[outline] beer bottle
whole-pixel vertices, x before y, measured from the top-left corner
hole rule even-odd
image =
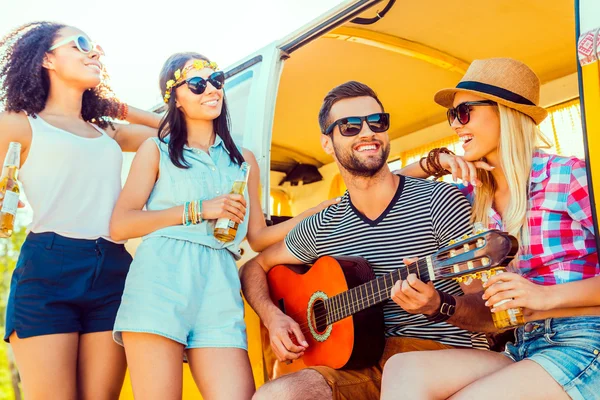
[[[497,328],[502,330],[518,326],[524,324],[524,316],[521,307],[517,307],[501,311],[492,312],[492,317],[494,324]],[[506,270],[503,268],[495,268],[489,271],[489,276],[503,273]],[[494,308],[501,305],[513,299],[506,299],[494,304]],[[482,279],[483,282],[488,279]]]
[[[524,316],[521,307],[500,311],[492,312],[492,318],[495,326],[499,329],[505,329],[525,324],[524,323]],[[484,284],[491,276],[505,272],[505,267],[498,267],[481,274],[481,279]],[[474,234],[478,234],[485,231],[484,224],[481,222],[474,222]],[[495,304],[494,306],[498,306],[512,300],[510,299],[505,299]]]
[[[10,237],[13,232],[15,218],[18,206],[20,190],[17,180],[17,175],[20,164],[20,157],[21,145],[17,142],[10,142],[7,154],[6,155],[3,167],[2,175],[0,179],[0,191],[4,196],[0,213],[0,237]]]
[[[228,218],[219,218],[215,224],[214,235],[219,241],[226,242],[233,241],[236,235],[238,227],[238,223],[235,222]],[[246,187],[249,175],[250,167],[248,163],[245,162],[241,164],[238,176],[233,185],[233,187],[230,193],[243,195]]]

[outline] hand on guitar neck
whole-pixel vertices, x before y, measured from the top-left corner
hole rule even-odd
[[[408,275],[405,280],[400,279],[394,285],[391,291],[391,299],[402,308],[406,311],[413,314],[420,314],[431,315],[435,314],[440,307],[441,300],[439,294],[435,289],[432,282],[425,283],[419,279],[415,273]],[[407,258],[402,261],[407,266],[417,262],[419,258]]]

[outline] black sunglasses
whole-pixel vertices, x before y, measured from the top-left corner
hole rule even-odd
[[[177,85],[176,87],[180,86],[186,83],[191,92],[197,95],[203,94],[207,87],[207,83],[211,83],[214,88],[218,90],[222,88],[224,84],[225,79],[223,71],[216,71],[211,74],[207,79],[197,76],[189,78]]]
[[[342,136],[356,136],[362,129],[363,120],[365,121],[372,132],[377,133],[385,132],[389,129],[390,119],[389,113],[376,113],[365,116],[355,116],[342,118],[337,120],[328,127],[324,133],[324,134],[329,135],[333,130],[338,125]]]
[[[460,124],[465,125],[469,123],[470,119],[470,107],[475,106],[489,106],[496,105],[496,102],[489,100],[483,100],[481,101],[476,101],[464,102],[453,108],[448,109],[447,114],[448,121],[451,126],[456,118]]]

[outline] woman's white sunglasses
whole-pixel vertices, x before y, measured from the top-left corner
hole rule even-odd
[[[86,37],[82,35],[75,35],[66,38],[53,45],[48,51],[52,51],[59,47],[69,43],[74,42],[79,51],[85,54],[88,54],[92,51],[96,51],[100,55],[105,55],[105,54],[101,46],[91,41]]]

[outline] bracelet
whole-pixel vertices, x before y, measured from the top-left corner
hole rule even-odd
[[[190,202],[185,202],[184,206],[183,217],[183,225],[188,226],[191,224],[191,221],[189,217],[189,206]]]
[[[447,170],[441,165],[439,159],[439,154],[449,154],[454,155],[454,153],[448,149],[444,147],[441,148],[436,148],[431,150],[426,157],[422,157],[419,161],[419,165],[422,170],[427,174],[434,177],[434,179],[438,179],[447,174],[451,172]]]
[[[201,223],[205,220],[204,219],[202,216],[202,201],[200,200],[196,200],[197,210],[197,223]]]
[[[442,322],[447,320],[454,315],[456,307],[456,299],[451,295],[442,291],[436,289],[440,297],[440,307],[434,315],[429,316],[425,315],[428,320],[435,323]]]
[[[126,120],[126,119],[128,115],[128,104],[126,103],[119,103],[117,109],[117,114],[116,119],[121,120]]]
[[[196,217],[195,202],[193,201],[191,201],[189,207],[189,211],[190,216],[191,224],[196,224]]]

